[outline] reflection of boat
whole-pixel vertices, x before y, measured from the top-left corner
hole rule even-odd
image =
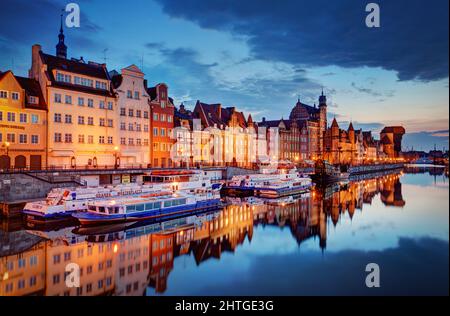
[[[118,200],[102,200],[88,203],[88,211],[72,214],[83,225],[92,225],[107,224],[125,222],[134,222],[141,221],[168,216],[177,216],[195,211],[219,208],[221,205],[220,197],[212,192],[208,192],[203,194],[189,194],[185,193],[163,194],[157,197],[152,196],[146,197],[129,198]]]
[[[309,193],[305,193],[303,194],[297,195],[293,195],[279,198],[275,199],[268,199],[264,201],[265,204],[270,205],[275,205],[284,206],[292,204],[297,202],[300,199],[307,198],[311,195]]]

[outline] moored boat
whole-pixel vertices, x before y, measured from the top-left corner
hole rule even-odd
[[[81,225],[87,226],[126,222],[135,222],[171,216],[176,216],[202,210],[216,209],[221,207],[221,203],[220,196],[212,192],[201,193],[195,194],[162,192],[157,196],[142,196],[134,198],[126,198],[118,200],[101,200],[88,203],[88,208],[87,212],[75,213],[71,215],[77,219]]]

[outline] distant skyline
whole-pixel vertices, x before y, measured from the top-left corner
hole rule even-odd
[[[156,0],[102,1],[87,0],[73,1],[49,0],[2,0],[0,15],[0,71],[12,69],[15,74],[26,76],[31,64],[31,45],[40,43],[45,53],[55,54],[61,9],[70,1],[79,4],[81,11],[81,28],[65,28],[68,56],[106,63],[109,70],[118,70],[134,63],[143,70],[150,84],[166,82],[177,106],[183,101],[191,110],[197,99],[206,102],[234,106],[257,120],[287,118],[298,98],[308,104],[318,103],[318,97],[323,87],[329,101],[330,118],[336,117],[342,128],[346,128],[351,120],[356,128],[367,129],[377,133],[386,125],[403,125],[406,129],[403,145],[404,149],[427,150],[448,148],[449,129],[448,30],[448,0],[436,0],[431,3],[421,0],[376,1],[381,7],[381,28],[368,29],[364,22],[367,14],[364,9],[368,1],[286,1],[282,3],[272,0],[208,0]]]

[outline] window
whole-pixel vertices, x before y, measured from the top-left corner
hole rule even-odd
[[[8,98],[8,92],[6,91],[0,91],[0,98],[4,99]]]
[[[154,113],[153,115],[153,119],[154,121],[158,121],[159,120],[159,116],[158,113]]]
[[[149,126],[148,125],[144,125],[144,132],[148,132],[149,130]]]
[[[164,122],[166,121],[166,115],[165,114],[161,114],[161,121]]]
[[[80,97],[78,97],[78,105],[80,106],[84,106],[84,98]]]
[[[88,123],[86,124],[90,125],[94,125],[94,118],[92,117],[88,117]]]
[[[149,140],[148,139],[144,139],[144,146],[148,146],[149,144]]]
[[[129,109],[128,114],[131,118],[132,117],[134,116],[134,112],[133,109]]]
[[[154,151],[158,151],[159,149],[159,143],[153,143],[153,149]]]
[[[74,78],[75,85],[76,84],[91,87],[93,87],[93,80],[76,76]]]
[[[15,92],[12,92],[11,96],[12,98],[12,100],[19,100],[19,93]]]
[[[39,142],[39,136],[37,135],[31,135],[31,143],[34,144],[38,144]]]
[[[61,94],[55,93],[54,96],[54,102],[57,103],[61,103],[62,97],[61,99]]]
[[[65,254],[64,252],[64,261],[69,261],[71,258],[71,253],[70,252],[66,252]]]
[[[120,108],[120,116],[126,116],[126,109],[124,108]]]
[[[166,106],[165,101],[161,101],[161,108],[165,108]]]
[[[109,101],[108,102],[108,110],[113,110],[113,102]]]
[[[138,100],[139,100],[139,93],[140,92],[136,91],[134,93],[134,98]]]
[[[31,278],[30,276],[29,282],[29,286],[32,287],[36,285],[37,281],[36,276],[32,276]]]
[[[129,138],[128,140],[128,144],[130,145],[134,145],[134,139],[133,138]]]
[[[126,126],[125,122],[121,122],[120,125],[120,130],[124,130],[122,131],[126,130]]]
[[[141,129],[141,124],[136,124],[136,131],[139,131],[140,133]]]
[[[149,118],[149,112],[148,111],[144,111],[143,113],[143,117],[147,119]]]
[[[57,113],[55,113],[54,116],[54,122],[56,122],[60,123],[62,121],[61,116],[62,118],[61,114]]]
[[[20,113],[20,122],[23,123],[27,123],[27,114],[23,113]]]
[[[14,143],[15,143],[15,134],[13,133],[8,133],[7,136],[7,142]]]
[[[171,123],[173,119],[171,115],[169,115],[167,116],[167,120],[170,124]]]
[[[70,95],[66,95],[65,98],[65,103],[68,104],[72,104],[72,97]]]
[[[92,99],[88,99],[88,106],[89,108],[93,108],[94,106],[94,100]]]
[[[60,133],[55,133],[54,136],[54,142],[59,143],[63,142],[62,141],[62,134]]]
[[[153,128],[153,134],[154,136],[158,136],[158,128],[154,127],[156,128]]]
[[[80,125],[84,125],[85,123],[85,117],[83,116],[78,116],[78,124]]]
[[[39,116],[35,114],[32,114],[31,117],[31,123],[34,124],[38,124],[39,122]],[[1,119],[1,114],[0,116],[0,121]]]
[[[34,96],[30,96],[29,95],[28,100],[30,104],[38,104],[38,97]]]
[[[22,144],[26,144],[27,142],[27,135],[25,134],[20,134],[19,137],[19,143]]]
[[[101,126],[105,126],[105,119],[104,118],[100,118],[99,121],[99,125]]]
[[[3,121],[3,112],[0,111],[0,121]]]
[[[160,132],[160,136],[164,137],[165,135],[166,137],[166,132],[165,128],[161,128]]]
[[[65,123],[70,124],[72,123],[72,115],[70,115],[66,114],[65,117]]]
[[[7,118],[8,122],[15,122],[15,113],[12,112],[8,112],[7,114]]]
[[[127,144],[126,143],[126,138],[122,137],[120,140],[120,144],[123,145]]]
[[[141,110],[136,110],[136,117],[140,118],[141,116]]]
[[[3,135],[4,134],[0,133],[0,143],[3,142]]]
[[[99,136],[99,144],[104,144],[105,142],[105,137],[103,136]]]
[[[133,123],[129,123],[128,125],[128,129],[129,131],[133,131],[134,130]]]
[[[105,82],[97,81],[96,82],[96,87],[97,89],[101,89],[106,90],[107,88],[107,84]]]
[[[89,135],[88,138],[88,144],[93,144],[93,135]]]
[[[109,136],[108,136],[108,142],[107,140],[108,144],[113,144],[113,137]]]
[[[103,101],[99,101],[99,108],[101,109],[105,109],[105,102]]]
[[[112,119],[108,119],[108,127],[113,127],[113,120]]]
[[[66,74],[63,74],[59,72],[57,72],[56,75],[56,81],[68,83],[71,83],[71,76]]]
[[[136,140],[136,145],[141,146],[142,144],[141,139],[139,138],[137,139]]]
[[[161,151],[166,151],[166,143],[161,143]]]
[[[85,136],[83,135],[78,135],[78,142],[82,144],[83,143],[85,142]]]
[[[68,133],[66,134],[65,135],[65,143],[72,143],[72,134]]]
[[[129,90],[127,92],[127,98],[132,99],[132,92],[133,91]]]

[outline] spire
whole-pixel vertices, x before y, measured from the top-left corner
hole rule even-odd
[[[67,57],[67,47],[64,42],[65,38],[65,36],[63,32],[63,14],[61,14],[60,27],[60,29],[58,37],[59,40],[57,45],[56,46],[56,56],[62,58],[66,59]]]
[[[352,122],[350,122],[349,126],[348,131],[354,131],[354,128]]]
[[[327,106],[327,103],[326,105],[327,101],[325,94],[324,96],[324,91],[322,86],[322,91],[320,96],[319,97],[319,107],[323,106]]]
[[[336,118],[334,116],[334,119],[333,119],[331,127],[334,128],[339,128]]]

